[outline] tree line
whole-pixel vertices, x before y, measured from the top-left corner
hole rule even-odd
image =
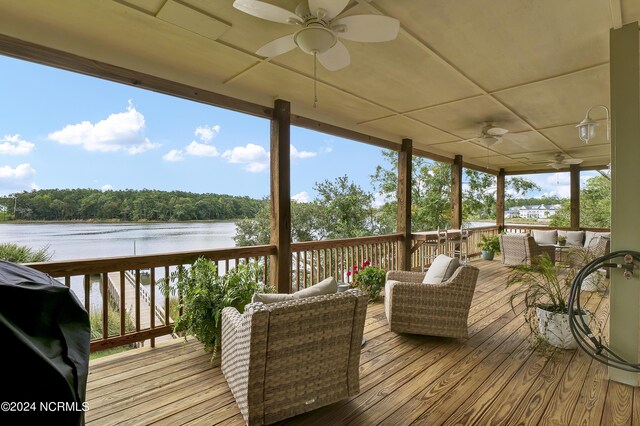
[[[199,194],[180,191],[140,190],[113,190],[103,191],[95,189],[44,189],[13,194],[9,198],[0,199],[0,203],[5,205],[9,214],[13,215],[15,197],[15,220],[86,220],[161,221],[214,220],[236,219],[254,217],[264,204],[265,200],[258,200],[245,196],[236,196],[216,194]]]
[[[385,164],[379,165],[370,177],[371,184],[365,189],[351,181],[346,175],[332,181],[324,180],[315,184],[316,197],[309,203],[291,202],[291,232],[293,241],[306,241],[355,237],[396,233],[397,215],[397,152],[383,151]],[[451,168],[449,164],[437,162],[418,157],[412,157],[412,193],[411,218],[413,231],[450,228],[451,196]],[[463,221],[478,219],[495,219],[495,201],[496,176],[465,169],[463,197]],[[269,204],[264,204],[255,217],[236,222],[237,228],[235,240],[238,246],[269,244],[270,218]],[[533,190],[539,189],[535,183],[523,178],[514,177],[506,180],[507,198],[520,197]]]

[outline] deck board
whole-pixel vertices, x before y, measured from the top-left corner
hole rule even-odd
[[[366,343],[362,348],[360,367],[361,392],[353,397],[282,422],[287,425],[468,424],[638,424],[640,416],[640,392],[628,386],[608,381],[605,366],[592,360],[583,352],[558,350],[550,357],[531,350],[528,327],[522,320],[522,304],[517,300],[513,310],[510,301],[511,290],[505,287],[508,270],[497,262],[478,261],[481,271],[469,316],[469,338],[462,340],[392,333],[388,328],[382,304],[369,305],[365,326]],[[212,366],[210,354],[204,351],[201,344],[191,339],[186,344],[178,341],[160,343],[156,348],[142,348],[91,361],[87,397],[90,409],[87,413],[87,424],[240,425],[244,422],[219,367]],[[598,308],[601,322],[607,327],[608,299],[595,296],[583,302]]]

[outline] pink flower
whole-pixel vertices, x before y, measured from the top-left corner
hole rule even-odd
[[[347,271],[347,273],[346,273],[349,278],[351,275],[351,271]]]
[[[363,263],[363,267],[366,267],[370,265],[370,261],[369,260],[365,260]]]

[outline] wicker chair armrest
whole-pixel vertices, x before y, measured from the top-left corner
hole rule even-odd
[[[389,281],[410,282],[421,283],[423,280],[426,274],[425,272],[420,272],[398,271],[389,271],[386,276],[386,280]]]
[[[222,311],[222,327],[232,327],[236,330],[240,328],[242,324],[242,314],[240,314],[236,308],[232,307],[225,307]]]

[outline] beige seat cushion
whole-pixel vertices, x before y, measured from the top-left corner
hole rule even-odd
[[[459,266],[460,264],[458,259],[449,257],[441,254],[435,258],[432,264],[427,271],[423,281],[424,284],[439,284],[450,278]]]
[[[584,242],[585,232],[580,230],[576,231],[558,230],[557,233],[558,237],[562,236],[566,237],[566,244],[573,246],[578,246],[582,247]]]
[[[289,300],[300,299],[315,296],[336,293],[337,291],[337,283],[333,277],[328,277],[328,278],[308,288],[300,290],[292,294],[270,293],[255,293],[252,298],[252,303],[259,302],[266,304],[274,303]]]
[[[557,230],[533,230],[532,233],[534,240],[537,244],[544,245],[549,245],[556,244]]]
[[[253,303],[260,302],[266,304],[274,303],[283,301],[288,300],[293,300],[293,294],[271,293],[255,293],[252,298],[251,302]]]

